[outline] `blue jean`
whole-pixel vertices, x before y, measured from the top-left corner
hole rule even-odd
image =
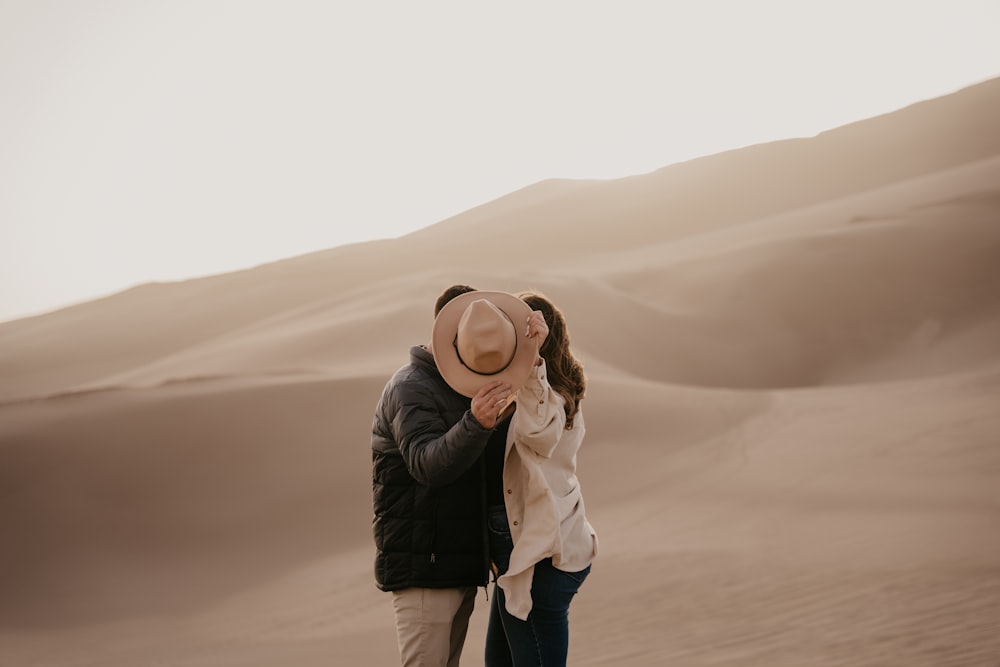
[[[550,557],[535,564],[531,589],[532,609],[525,622],[508,613],[505,607],[505,595],[502,589],[494,583],[486,638],[485,655],[485,667],[566,667],[569,635],[568,616],[570,602],[591,570],[590,566],[579,572],[572,573],[561,571],[553,566]],[[501,505],[491,507],[488,516],[491,557],[498,570],[497,577],[507,571],[513,545],[505,508]]]

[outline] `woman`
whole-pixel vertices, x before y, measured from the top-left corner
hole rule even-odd
[[[577,453],[586,432],[579,402],[584,398],[586,381],[581,363],[573,355],[564,316],[544,295],[529,292],[519,295],[532,309],[525,334],[539,343],[539,354],[531,375],[518,392],[502,458],[495,450],[488,466],[490,549],[496,577],[486,640],[486,667],[512,666],[516,667],[565,665],[568,652],[568,612],[570,603],[588,574],[597,551],[597,537],[585,515],[584,504],[576,474]]]

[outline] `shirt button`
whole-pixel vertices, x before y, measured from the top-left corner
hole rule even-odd
[[[517,526],[519,525],[519,522],[515,520],[512,525]]]
[[[512,494],[512,489],[507,489],[507,494]]]

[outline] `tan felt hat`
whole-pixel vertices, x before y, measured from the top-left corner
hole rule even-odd
[[[512,391],[519,389],[529,376],[537,354],[537,343],[524,335],[531,308],[518,297],[504,292],[473,291],[455,297],[442,308],[435,319],[432,334],[432,349],[436,364],[446,382],[457,392],[468,397],[475,395],[484,384],[494,380],[510,382]]]

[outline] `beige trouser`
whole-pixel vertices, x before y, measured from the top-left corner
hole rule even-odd
[[[458,667],[461,654],[475,602],[476,587],[446,589],[410,588],[393,592],[393,604],[395,615],[398,644],[403,667]]]

